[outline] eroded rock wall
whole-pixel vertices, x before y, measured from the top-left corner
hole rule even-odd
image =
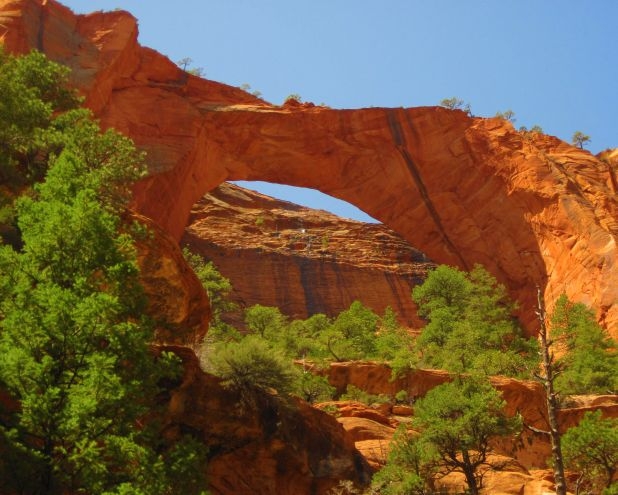
[[[256,304],[278,307],[283,313],[294,319],[304,319],[316,313],[323,313],[333,317],[349,307],[357,299],[380,315],[388,306],[396,311],[402,324],[412,328],[419,328],[423,326],[411,297],[412,288],[422,282],[432,265],[425,256],[384,225],[364,223],[340,218],[327,212],[303,207],[263,195],[225,182],[194,205],[181,243],[189,246],[191,250],[214,262],[221,273],[231,281],[233,288],[230,297],[241,309]],[[241,322],[243,317],[231,314],[232,321]]]
[[[138,46],[136,20],[123,11],[76,16],[53,0],[3,0],[0,5],[3,21],[0,36],[8,50],[20,52],[36,47],[74,70],[74,80],[103,124],[126,133],[148,152],[152,174],[136,190],[136,207],[179,239],[193,205],[203,194],[228,179],[255,179],[312,187],[355,204],[403,236],[437,262],[468,268],[480,262],[502,281],[521,304],[521,316],[530,332],[535,332],[536,285],[541,287],[550,306],[561,293],[592,306],[603,324],[616,336],[618,331],[618,202],[607,162],[550,136],[518,132],[505,120],[467,117],[463,112],[434,108],[336,110],[310,105],[272,106],[236,88],[190,76],[155,51]]]

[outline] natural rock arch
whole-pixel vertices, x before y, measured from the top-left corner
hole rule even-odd
[[[236,88],[190,76],[155,51],[138,46],[136,20],[124,11],[78,17],[54,1],[26,0],[0,3],[0,11],[20,5],[24,15],[11,17],[1,38],[10,51],[23,52],[34,46],[73,68],[74,81],[104,125],[126,133],[148,152],[152,175],[137,187],[135,206],[179,239],[192,205],[199,197],[227,179],[263,180],[313,188],[356,205],[393,229],[436,261],[466,268],[480,262],[499,278],[521,304],[521,313],[529,331],[534,331],[534,309],[537,285],[542,288],[550,305],[562,292],[595,308],[601,322],[616,335],[618,320],[618,205],[615,174],[608,165],[587,152],[545,135],[518,133],[504,120],[472,118],[462,112],[436,108],[336,110],[308,105],[272,106]]]
[[[175,235],[180,235],[190,206],[205,192],[225,180],[262,180],[314,188],[356,205],[397,232],[436,261],[469,268],[480,262],[504,282],[522,305],[522,317],[532,330],[537,285],[543,288],[550,301],[565,291],[572,297],[609,309],[616,296],[604,281],[612,260],[613,235],[604,227],[613,217],[592,204],[579,183],[584,169],[588,176],[585,188],[603,189],[606,170],[589,155],[552,138],[540,136],[533,140],[516,132],[505,121],[468,118],[465,114],[437,108],[337,110],[308,107],[293,108],[227,107],[206,112],[191,155],[166,173],[150,177],[138,190],[137,201],[142,212],[156,219]],[[585,288],[596,285],[599,297],[610,295],[607,304],[599,304]],[[566,162],[573,161],[577,170],[570,174]]]

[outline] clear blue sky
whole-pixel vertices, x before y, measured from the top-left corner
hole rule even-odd
[[[141,43],[157,50],[176,61],[189,56],[194,66],[203,68],[205,77],[233,85],[249,84],[268,101],[279,104],[291,93],[300,94],[303,100],[324,103],[334,108],[358,108],[370,106],[402,107],[437,104],[444,98],[456,96],[469,103],[475,116],[489,116],[508,109],[515,111],[516,126],[540,125],[545,132],[569,141],[574,131],[581,130],[592,137],[588,148],[595,153],[618,144],[618,0],[543,0],[186,0],[175,2],[155,0],[67,0],[62,3],[81,13],[118,8],[129,10],[139,21]],[[332,206],[307,194],[292,193],[293,200],[333,211]],[[353,210],[344,210],[341,215],[355,217]]]

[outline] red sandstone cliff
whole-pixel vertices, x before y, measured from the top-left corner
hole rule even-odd
[[[466,268],[481,262],[505,284],[522,305],[522,316],[530,331],[534,331],[535,285],[541,286],[550,305],[564,291],[570,298],[593,306],[603,324],[618,336],[618,201],[615,190],[615,177],[607,162],[550,136],[518,132],[505,120],[470,118],[462,112],[436,108],[336,110],[308,105],[272,106],[238,89],[188,75],[160,54],[138,45],[136,19],[123,11],[76,16],[53,0],[1,0],[0,38],[10,51],[23,52],[35,47],[72,68],[74,81],[104,124],[126,133],[148,152],[152,175],[137,189],[136,206],[179,239],[193,205],[203,194],[228,179],[258,179],[311,187],[358,205],[423,251],[433,260]]]
[[[503,472],[489,473],[484,493],[498,493],[527,494],[550,493],[552,475],[547,463],[551,455],[549,435],[538,432],[549,430],[546,418],[545,396],[542,384],[538,382],[501,377],[492,377],[491,382],[501,394],[506,403],[506,415],[520,414],[525,426],[516,439],[505,439],[494,442],[494,456],[501,456],[505,463]],[[447,372],[439,370],[413,370],[392,381],[390,368],[381,363],[365,362],[332,363],[326,373],[331,384],[341,393],[349,384],[375,395],[384,395],[392,399],[397,392],[404,390],[412,401],[425,395],[428,391],[450,379]],[[410,423],[414,410],[414,405],[401,407],[388,402],[372,409],[359,403],[340,402],[328,404],[337,407],[340,422],[355,440],[356,446],[374,467],[380,467],[385,461],[395,429],[400,423]],[[618,418],[618,395],[601,396],[570,396],[557,416],[561,432],[578,424],[586,412],[599,409],[604,417]],[[455,477],[444,481],[448,486],[461,488],[464,484],[462,479]]]
[[[166,436],[172,439],[189,431],[209,447],[208,476],[210,492],[217,495],[255,494],[272,495],[325,494],[342,479],[350,480],[359,485],[368,484],[371,472],[365,460],[356,449],[353,440],[333,417],[297,399],[284,400],[274,395],[262,394],[251,409],[240,405],[238,393],[222,388],[218,379],[203,372],[194,353],[186,347],[166,347],[183,358],[184,374],[181,384],[171,390],[169,411],[163,422]]]
[[[325,211],[315,210],[271,198],[225,182],[194,205],[181,243],[189,245],[193,251],[214,262],[222,274],[230,280],[234,289],[231,298],[242,307],[258,304],[278,307],[287,316],[304,319],[315,313],[324,313],[333,317],[348,307],[354,300],[358,300],[381,315],[388,305],[399,314],[403,325],[419,328],[423,326],[411,297],[412,288],[423,280],[430,265],[425,256],[385,226],[342,219]]]

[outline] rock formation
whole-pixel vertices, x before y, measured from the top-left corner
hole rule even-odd
[[[251,408],[243,407],[236,392],[222,388],[218,379],[203,372],[194,353],[186,347],[166,346],[165,350],[170,350],[183,358],[184,374],[181,384],[170,391],[170,405],[168,414],[163,420],[166,437],[173,438],[188,433],[201,440],[209,449],[208,473],[209,492],[215,495],[232,495],[245,493],[271,495],[325,494],[341,480],[349,480],[360,486],[369,483],[371,471],[366,461],[355,448],[353,440],[333,417],[297,399],[283,399],[275,395],[261,394]]]
[[[530,332],[534,332],[535,287],[540,285],[550,306],[562,292],[595,308],[600,322],[618,338],[618,210],[617,151],[609,150],[596,157],[548,135],[516,132],[506,120],[473,118],[460,111],[435,108],[337,110],[305,104],[272,105],[236,88],[190,75],[156,52],[137,44],[137,22],[130,14],[120,11],[77,16],[54,0],[0,0],[0,40],[9,52],[23,53],[35,48],[73,69],[72,79],[104,126],[126,133],[148,153],[150,176],[136,187],[135,208],[173,236],[160,244],[144,245],[139,253],[147,292],[154,297],[151,309],[200,336],[208,312],[201,292],[179,258],[174,242],[181,238],[195,201],[228,179],[262,180],[311,187],[359,206],[437,261],[467,268],[482,262],[521,303],[521,315]],[[236,408],[237,398],[200,370],[194,354],[186,346],[174,350],[185,359],[185,380],[171,392],[166,435],[190,430],[212,448],[210,469],[213,493],[323,493],[343,478],[366,483],[369,470],[348,437],[356,434],[358,442],[384,441],[391,430],[391,419],[381,422],[364,415],[341,421],[350,430],[347,434],[335,420],[298,402],[292,413],[268,401],[259,415],[247,415]],[[375,367],[334,365],[330,377],[337,387],[350,383],[374,393],[393,393],[403,389],[413,398],[447,378],[439,372],[421,372],[390,383],[390,370]],[[511,412],[520,411],[529,425],[543,427],[541,392],[536,384],[495,378]],[[516,452],[516,459],[527,468],[540,464],[548,452],[547,441],[531,433],[525,433],[526,448]],[[584,403],[560,412],[563,426],[574,424],[587,408],[602,406],[607,415],[618,415],[618,406],[608,398],[608,405]],[[546,481],[514,470],[508,483],[527,493],[530,483],[542,489]],[[365,454],[378,464],[380,457],[367,454],[373,444],[364,444]],[[177,336],[159,333],[160,340],[177,342]],[[315,309],[305,301],[297,306],[307,312]],[[503,479],[493,481],[495,487],[505,485]]]
[[[548,431],[545,409],[545,397],[542,385],[537,382],[501,377],[491,377],[491,383],[501,394],[506,403],[505,411],[507,415],[521,414],[525,427],[516,440],[508,439],[496,441],[493,446],[495,453],[507,460],[503,473],[492,473],[486,493],[539,493],[535,488],[543,477],[551,477],[551,471],[547,469],[547,462],[551,454],[550,436],[539,431]],[[381,363],[365,362],[332,363],[326,373],[331,384],[341,393],[351,384],[373,395],[383,395],[392,399],[397,392],[405,390],[412,403],[418,398],[422,397],[432,388],[449,380],[449,373],[438,370],[413,370],[392,381],[390,368]],[[336,405],[340,422],[352,436],[358,448],[373,467],[378,467],[384,463],[396,427],[401,423],[410,421],[409,412],[386,403],[372,408],[358,403],[338,402]],[[601,410],[604,417],[618,418],[618,396],[570,396],[558,416],[560,428],[563,432],[577,424],[587,411]],[[455,478],[445,482],[451,486],[462,486],[462,481]],[[505,491],[496,487],[510,485],[513,490]],[[514,489],[526,485],[526,492]],[[331,403],[320,406],[328,407]]]
[[[134,214],[132,219],[147,225],[150,233],[136,244],[137,258],[140,269],[140,280],[148,300],[148,312],[156,324],[155,338],[158,344],[181,344],[193,346],[201,342],[208,329],[211,313],[207,294],[196,275],[185,260],[179,246],[168,234],[147,218]]]
[[[126,133],[148,152],[151,175],[138,186],[135,199],[137,209],[179,239],[194,203],[206,192],[228,179],[262,180],[315,188],[356,205],[394,230],[437,262],[468,268],[479,262],[506,284],[521,306],[521,315],[528,329],[534,333],[536,286],[540,286],[550,306],[561,293],[594,307],[601,323],[618,335],[618,201],[615,190],[616,177],[607,162],[552,137],[536,133],[519,133],[506,120],[468,117],[464,112],[435,108],[335,110],[310,104],[271,105],[236,88],[189,75],[157,52],[137,44],[137,22],[130,14],[120,11],[77,16],[53,0],[1,0],[0,38],[10,52],[24,52],[34,47],[73,69],[73,80],[104,125]]]
[[[230,298],[242,308],[255,304],[277,307],[289,317],[304,319],[315,313],[324,313],[331,317],[348,308],[355,299],[382,315],[388,305],[397,312],[403,325],[419,329],[423,324],[417,315],[411,296],[412,288],[423,280],[432,264],[426,261],[425,256],[385,226],[342,219],[325,211],[315,210],[271,198],[225,182],[194,205],[181,243],[189,245],[191,250],[214,262],[221,273],[230,280],[234,289]]]

